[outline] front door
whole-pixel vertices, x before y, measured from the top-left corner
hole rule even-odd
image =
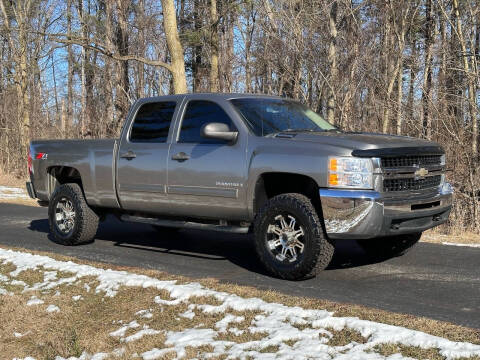
[[[117,158],[117,186],[120,203],[123,209],[150,212],[162,212],[166,205],[167,195],[166,191],[167,181],[167,160],[169,148],[168,136],[178,100],[153,102],[143,103],[138,109],[135,117],[129,129],[125,129],[125,134],[120,142]]]
[[[170,213],[174,215],[184,215],[192,217],[222,219],[244,219],[246,215],[246,149],[247,137],[240,134],[235,144],[230,144],[224,141],[202,138],[199,133],[203,125],[212,122],[226,123],[234,131],[238,128],[222,107],[216,102],[204,100],[191,100],[186,103],[183,118],[180,123],[176,142],[172,141],[168,163],[168,199],[172,206]]]

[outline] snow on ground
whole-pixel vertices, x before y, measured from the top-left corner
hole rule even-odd
[[[24,189],[20,188],[4,186],[0,186],[0,200],[16,199],[20,198],[21,199],[30,199],[28,195]]]
[[[472,244],[456,243],[446,242],[442,242],[443,245],[455,246],[462,247],[467,247],[480,248],[480,244]]]
[[[139,354],[144,360],[157,359],[171,352],[178,358],[182,358],[186,353],[186,347],[214,349],[211,353],[202,352],[202,357],[212,357],[217,358],[224,354],[228,358],[281,359],[362,359],[366,360],[389,359],[402,359],[401,353],[385,357],[375,352],[375,346],[388,343],[395,343],[401,345],[438,349],[441,355],[449,359],[464,357],[480,356],[480,345],[463,342],[456,342],[405,328],[364,320],[354,317],[334,317],[332,312],[288,306],[277,303],[270,303],[258,298],[244,298],[231,293],[215,291],[196,283],[179,284],[175,281],[164,281],[146,276],[123,271],[105,270],[91,266],[55,260],[49,257],[8,250],[0,249],[0,263],[14,265],[16,269],[0,279],[1,282],[15,283],[14,277],[26,270],[44,271],[44,281],[30,286],[24,283],[24,291],[52,289],[59,285],[76,283],[87,276],[96,278],[98,284],[93,291],[106,297],[114,297],[121,287],[151,288],[169,292],[170,298],[166,299],[159,295],[153,299],[159,308],[135,313],[139,317],[160,310],[166,306],[174,306],[182,303],[189,304],[187,314],[182,310],[183,315],[190,317],[190,313],[201,312],[208,314],[222,314],[223,319],[217,322],[213,328],[202,328],[202,324],[179,331],[167,331],[160,329],[153,329],[141,324],[136,320],[130,322],[116,321],[123,326],[109,334],[123,342],[134,342],[145,336],[153,337],[160,335],[166,339],[163,348],[154,348]],[[340,331],[347,328],[358,331],[366,339],[365,343],[352,342],[343,346],[332,346],[327,344],[333,335],[332,331]],[[243,342],[220,340],[219,335],[225,332],[241,334],[246,331],[256,335],[261,339]],[[256,315],[246,330],[238,330],[237,325],[246,320],[232,312],[255,311]],[[120,352],[125,351],[120,348],[111,353],[102,352],[95,354],[83,353],[79,359],[103,359]],[[217,305],[198,303],[199,297],[214,297]],[[66,272],[74,274],[69,278],[57,279],[56,272]],[[273,346],[279,349],[273,353],[261,351]],[[129,336],[125,336],[129,328],[137,331]],[[33,297],[28,301],[33,303],[40,299]],[[195,296],[197,303],[189,303]]]
[[[46,308],[46,312],[51,313],[56,312],[60,312],[60,308],[58,306],[51,304]]]
[[[40,299],[39,300],[36,296],[32,296],[27,302],[26,305],[29,306],[40,305],[44,303],[44,301]]]

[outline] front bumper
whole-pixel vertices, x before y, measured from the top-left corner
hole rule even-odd
[[[331,239],[365,239],[385,236],[420,232],[444,223],[448,218],[452,205],[452,198],[453,190],[449,183],[445,183],[438,188],[427,193],[413,192],[406,194],[391,196],[374,191],[362,190],[346,190],[320,189],[320,196],[326,232]]]

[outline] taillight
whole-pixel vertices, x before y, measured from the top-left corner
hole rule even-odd
[[[39,152],[41,153],[37,153],[35,156],[35,159],[39,160],[42,159],[46,159],[47,154],[45,153]]]
[[[33,174],[32,158],[31,153],[31,149],[29,145],[28,150],[28,152],[27,163],[29,174]]]

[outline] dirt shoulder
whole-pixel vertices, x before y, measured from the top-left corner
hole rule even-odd
[[[480,245],[480,235],[470,232],[457,233],[449,234],[444,234],[437,231],[435,229],[429,230],[423,233],[421,240],[423,242],[427,242],[441,244],[451,244],[476,245]]]

